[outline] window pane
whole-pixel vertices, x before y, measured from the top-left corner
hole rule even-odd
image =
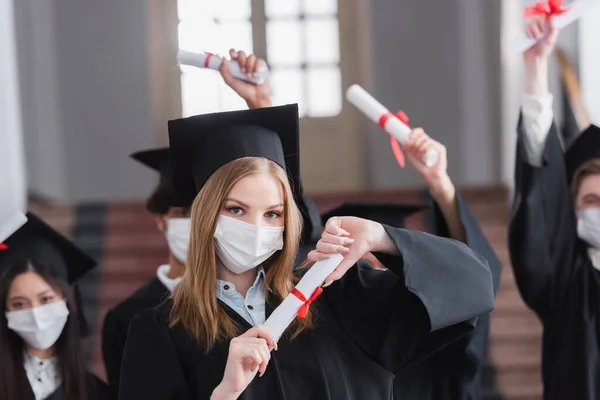
[[[309,63],[335,63],[339,62],[339,43],[338,22],[336,18],[328,18],[318,20],[310,19],[306,21],[306,27],[305,31],[306,35],[307,51],[307,57],[306,61]]]
[[[238,50],[242,50],[248,53],[253,53],[252,27],[249,20],[244,21],[234,22],[230,22],[219,24],[219,35],[210,39],[212,41],[219,44],[219,49],[216,53],[223,55],[228,55],[229,49],[234,48]]]
[[[307,104],[307,114],[314,117],[337,116],[341,111],[342,106],[341,81],[340,70],[336,67],[327,67],[325,68],[309,68],[307,74],[308,99]]]
[[[205,51],[214,52],[218,52],[218,42],[212,39],[219,36],[218,26],[212,21],[208,19],[204,19],[201,21],[183,21],[179,23],[179,48],[187,51],[196,52],[201,52]]]
[[[221,79],[217,73],[192,67],[181,66],[182,71],[181,78],[182,100],[182,113],[184,117],[211,112],[215,112],[220,110],[219,82]],[[207,97],[206,93],[212,93]]]
[[[267,49],[268,61],[272,66],[283,65],[296,65],[303,61],[303,56],[301,31],[302,27],[300,21],[281,21],[276,20],[267,22]]]
[[[203,0],[178,0],[178,14],[179,20],[192,20],[203,17],[208,18],[214,16],[214,7],[216,2],[207,1]]]
[[[251,16],[251,0],[195,0],[207,3],[212,3],[215,10],[214,16],[221,20],[232,20],[249,19]]]
[[[304,115],[304,103],[305,103],[303,87],[304,87],[304,72],[300,68],[296,69],[276,69],[271,71],[270,79],[273,97],[273,105],[281,105],[293,103],[299,103],[300,116]]]
[[[243,99],[230,88],[221,80],[220,86],[221,100],[220,107],[219,111],[230,111],[234,110],[247,109],[247,105]]]
[[[337,0],[303,0],[303,12],[307,15],[333,15],[337,13]]]
[[[267,18],[287,16],[297,16],[300,12],[300,0],[265,0],[265,11]]]

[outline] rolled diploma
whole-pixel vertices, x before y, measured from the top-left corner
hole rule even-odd
[[[359,85],[354,84],[347,90],[346,99],[360,110],[370,119],[378,125],[382,115],[390,112]],[[395,137],[402,145],[411,133],[411,129],[407,126],[395,116],[386,119],[384,130]],[[435,165],[438,158],[438,154],[434,149],[430,149],[426,154],[423,161],[429,167]]]
[[[296,317],[299,310],[304,303],[294,295],[290,293],[284,300],[272,313],[263,325],[271,334],[276,341],[280,338],[283,333]],[[308,300],[316,289],[323,284],[328,275],[332,273],[343,260],[343,256],[339,254],[335,254],[330,256],[327,260],[320,261],[314,264],[305,274],[296,286],[296,289],[302,293]]]
[[[4,241],[24,225],[28,220],[26,216],[22,212],[18,211],[12,215],[4,222],[0,226],[0,243],[4,242]]]
[[[224,59],[209,53],[194,53],[179,49],[177,57],[179,64],[193,66],[200,68],[206,68],[218,71]],[[267,67],[260,68],[258,72],[259,76],[255,78],[249,78],[241,72],[239,64],[236,60],[229,60],[229,67],[231,74],[235,77],[254,84],[261,85],[266,79],[269,72]]]
[[[568,11],[555,17],[556,24],[559,29],[563,29],[580,18],[595,6],[597,6],[600,1],[596,0],[576,0],[570,4]],[[526,37],[522,37],[513,40],[510,45],[510,52],[513,54],[521,54],[529,49],[538,42],[534,39],[530,39]]]

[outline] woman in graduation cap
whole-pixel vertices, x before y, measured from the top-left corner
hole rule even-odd
[[[593,125],[586,129],[564,153],[553,118],[552,106],[553,98],[548,89],[548,58],[556,43],[558,31],[554,20],[534,19],[527,27],[527,35],[540,41],[525,53],[525,92],[519,124],[515,179],[515,195],[509,233],[510,256],[520,292],[524,300],[537,314],[543,325],[542,375],[545,399],[600,399],[600,165],[600,129]]]
[[[394,228],[360,218],[338,217],[330,219],[310,259],[316,261],[335,253],[344,253],[344,260],[326,280],[323,294],[314,300],[305,318],[294,320],[277,344],[261,324],[292,290],[297,279],[293,266],[302,228],[298,207],[299,172],[298,105],[203,115],[168,122],[175,194],[194,200],[192,208],[192,229],[186,272],[171,299],[155,309],[140,313],[131,326],[122,367],[120,399],[324,399],[329,398],[390,399],[394,371],[428,356],[473,329],[473,318],[493,308],[492,278],[486,261],[462,243],[419,232]],[[367,252],[389,253],[388,271],[377,271],[357,260]]]
[[[0,252],[0,298],[3,315],[0,324],[0,398],[4,400],[54,400],[111,399],[108,388],[104,383],[86,370],[86,363],[81,346],[81,318],[71,285],[97,264],[90,257],[32,213],[28,213],[26,223],[17,229],[14,224]]]
[[[146,208],[155,218],[157,229],[164,233],[169,249],[167,263],[160,265],[156,272],[156,276],[127,298],[108,311],[104,320],[102,331],[102,355],[109,384],[114,395],[118,396],[118,391],[122,359],[130,323],[136,314],[146,309],[155,307],[168,297],[183,276],[189,240],[191,223],[189,216],[189,208],[191,204],[181,207],[177,206],[172,186],[168,147],[137,152],[131,155],[133,159],[159,173],[158,184],[146,202]]]

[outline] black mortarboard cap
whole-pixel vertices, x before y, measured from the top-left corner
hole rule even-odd
[[[159,173],[160,179],[159,183],[171,185],[171,168],[169,148],[161,148],[139,151],[130,155],[130,157]]]
[[[323,224],[325,224],[329,218],[336,216],[352,216],[371,220],[383,224],[398,228],[404,228],[406,218],[417,212],[421,211],[430,207],[429,205],[419,204],[378,203],[362,203],[345,203],[333,209],[328,211],[322,215]]]
[[[169,121],[168,125],[173,176],[173,186],[179,205],[183,206],[191,204],[198,193],[212,174],[225,164],[236,159],[246,157],[264,157],[276,163],[286,171],[297,204],[304,218],[304,237],[310,236],[314,229],[310,221],[310,214],[304,200],[300,176],[299,145],[299,121],[297,104],[283,106],[207,114]]]
[[[11,234],[3,241],[3,245],[0,251],[0,273],[10,261],[21,258],[39,261],[54,268],[56,273],[70,284],[74,283],[96,266],[96,262],[72,242],[47,224],[35,214],[27,212],[27,222]]]
[[[577,169],[585,163],[594,158],[600,158],[600,128],[594,125],[590,125],[586,130],[581,133],[568,149],[565,154],[565,161],[569,180],[572,180]]]

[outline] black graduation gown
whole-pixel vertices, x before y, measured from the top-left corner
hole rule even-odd
[[[521,138],[518,144],[515,177],[515,197],[509,232],[509,245],[512,265],[521,295],[528,306],[534,310],[544,326],[543,336],[542,373],[545,399],[600,399],[600,364],[599,357],[600,335],[600,272],[593,267],[587,253],[587,246],[577,237],[576,218],[565,166],[564,156],[559,140],[557,129],[553,124],[549,133],[545,147],[542,167],[534,167],[527,163]],[[520,125],[520,137],[524,134]]]
[[[390,399],[392,395],[393,372],[405,365],[419,361],[473,329],[475,317],[493,309],[492,279],[486,260],[461,243],[419,232],[384,226],[403,256],[390,258],[387,263],[388,271],[378,271],[361,260],[347,272],[344,277],[327,288],[313,304],[317,315],[315,328],[301,334],[294,340],[281,338],[263,377],[256,377],[242,394],[239,399],[321,400],[326,399]],[[157,308],[140,313],[131,325],[122,366],[120,399],[177,400],[208,399],[214,389],[222,380],[228,354],[228,342],[219,342],[207,353],[205,347],[197,342],[180,326],[168,327],[171,302],[167,301]],[[245,330],[251,328],[246,321],[227,306],[220,305]],[[268,303],[267,314],[272,310]]]
[[[90,385],[89,393],[86,400],[114,400],[117,398],[112,395],[107,385],[92,373],[88,373]],[[57,390],[43,400],[63,400],[62,385]],[[35,396],[30,386],[28,391],[23,398],[23,400],[34,400]]]
[[[394,399],[406,399],[425,400],[429,399],[468,400],[481,399],[483,395],[481,384],[482,364],[485,359],[489,329],[489,313],[484,313],[478,319],[475,329],[467,335],[418,364],[398,371],[394,383]],[[461,222],[466,234],[466,244],[472,249],[487,259],[492,276],[495,294],[499,286],[501,264],[491,246],[483,234],[479,225],[461,196],[457,194],[456,198]],[[435,234],[445,237],[449,237],[449,232],[443,215],[437,204],[434,209],[434,219]]]
[[[102,334],[102,355],[105,366],[107,377],[111,390],[116,398],[118,391],[122,360],[126,341],[129,330],[129,326],[135,315],[144,310],[153,308],[160,304],[170,293],[163,283],[156,276],[130,296],[108,311],[104,320]]]

